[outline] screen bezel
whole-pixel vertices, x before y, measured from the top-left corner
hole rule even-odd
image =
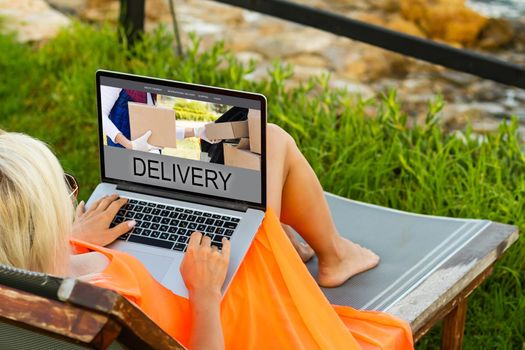
[[[124,184],[138,185],[152,188],[158,190],[167,191],[189,195],[196,198],[202,197],[207,203],[211,199],[219,201],[235,202],[242,206],[246,206],[263,210],[267,209],[266,180],[266,135],[267,105],[265,95],[203,85],[137,75],[105,70],[97,70],[96,75],[97,104],[99,145],[100,171],[102,182],[111,183],[119,185]],[[168,87],[198,91],[235,97],[260,101],[261,111],[261,201],[260,203],[244,201],[225,197],[206,195],[194,192],[128,181],[106,177],[105,172],[105,166],[103,136],[100,84],[100,77],[118,78],[142,83],[151,84],[164,85]]]

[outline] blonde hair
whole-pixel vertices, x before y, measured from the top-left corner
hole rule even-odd
[[[70,251],[68,239],[71,231],[74,213],[74,207],[69,195],[69,190],[64,178],[64,172],[56,157],[44,143],[26,135],[18,133],[7,132],[0,130],[0,263],[30,270],[65,275],[69,270],[69,257]]]

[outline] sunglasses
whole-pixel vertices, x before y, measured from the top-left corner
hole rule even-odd
[[[76,199],[79,193],[79,187],[78,183],[76,179],[73,175],[66,173],[64,175],[65,181],[70,191],[70,198],[74,198]]]

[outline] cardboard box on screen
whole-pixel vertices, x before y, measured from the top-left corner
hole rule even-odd
[[[176,120],[175,111],[170,108],[153,106],[141,103],[128,102],[129,117],[131,136],[131,140],[134,140],[143,135],[148,131],[151,130],[151,135],[147,141],[150,144],[157,147],[161,147],[176,148]]]
[[[252,152],[248,149],[249,143],[248,139],[245,138],[240,141],[238,145],[227,143],[223,143],[224,157],[224,164],[227,166],[245,168],[253,170],[260,171],[261,161],[261,156]]]
[[[235,139],[239,138],[248,137],[248,121],[243,121],[230,122],[216,123],[210,123],[205,125],[206,137],[210,140],[214,140]]]
[[[249,139],[250,147],[250,151],[256,153],[261,154],[261,110],[249,109],[248,116]]]

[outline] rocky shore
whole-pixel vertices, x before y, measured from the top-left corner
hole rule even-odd
[[[206,49],[218,40],[223,40],[227,48],[233,51],[241,61],[257,60],[257,69],[247,78],[260,79],[264,77],[273,60],[277,59],[294,64],[295,73],[289,84],[299,84],[311,76],[326,73],[330,74],[330,84],[335,88],[344,88],[368,98],[395,87],[405,108],[416,120],[423,118],[430,98],[441,93],[448,103],[442,114],[442,124],[451,129],[463,129],[467,121],[471,121],[476,132],[485,133],[495,129],[501,120],[511,115],[517,115],[524,125],[523,132],[525,141],[525,91],[415,60],[355,41],[263,15],[207,0],[175,0],[178,19],[181,26],[183,41],[188,42],[188,32],[194,32],[202,38],[202,48]],[[444,42],[455,46],[483,52],[525,66],[525,21],[518,19],[509,20],[485,17],[469,8],[462,0],[295,0],[301,3],[414,35]],[[0,0],[0,16],[7,17],[7,23],[18,32],[20,41],[41,41],[53,36],[60,27],[68,25],[70,15],[92,22],[110,21],[116,23],[120,2],[113,0],[20,0],[15,1]],[[167,0],[146,0],[146,25],[147,31],[161,23],[171,24]],[[23,22],[32,24],[24,27]]]

